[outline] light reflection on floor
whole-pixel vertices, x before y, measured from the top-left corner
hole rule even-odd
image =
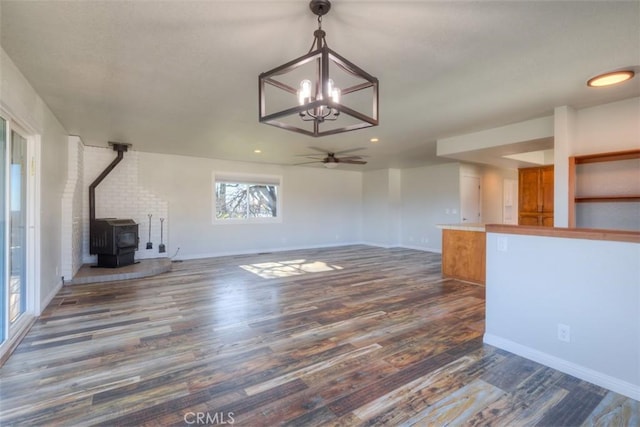
[[[298,259],[296,260],[281,261],[260,263],[245,265],[240,265],[239,267],[254,274],[266,279],[280,278],[294,276],[309,273],[325,272],[344,269],[337,265],[330,265],[320,261],[308,261],[305,259]]]

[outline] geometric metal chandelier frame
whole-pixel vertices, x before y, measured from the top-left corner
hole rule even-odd
[[[325,39],[326,33],[321,28],[322,16],[328,12],[331,6],[329,0],[311,0],[310,5],[312,12],[318,16],[318,28],[314,33],[314,40],[309,53],[259,75],[259,122],[314,137],[318,137],[351,131],[378,125],[379,104],[378,100],[379,84],[378,79],[329,48]],[[298,88],[281,78],[310,63],[313,70],[313,80],[303,80]],[[287,105],[278,111],[267,111],[268,97],[267,88],[278,91],[280,96],[284,91]],[[372,106],[370,113],[365,113],[349,106],[344,102],[349,96],[359,92],[367,99],[372,98],[364,103]],[[330,76],[332,70],[338,70],[351,78],[347,87],[338,88],[339,84],[333,81],[332,77],[336,78],[335,74]],[[344,125],[339,124],[343,120]]]

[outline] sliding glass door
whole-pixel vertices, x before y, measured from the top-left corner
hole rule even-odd
[[[0,116],[0,217],[1,221],[0,232],[0,275],[2,286],[0,297],[0,343],[12,338],[22,326],[21,321],[28,309],[28,276],[27,272],[28,222],[27,210],[28,206],[28,142],[26,137],[12,125],[11,121]]]
[[[7,302],[8,288],[4,285],[7,281],[6,268],[8,261],[7,247],[5,233],[7,226],[6,192],[7,158],[6,154],[7,150],[7,121],[0,117],[0,256],[0,281],[3,285],[0,294],[0,343],[4,342],[6,338],[8,314],[8,307]]]
[[[27,236],[26,217],[27,142],[25,138],[12,129],[9,143],[10,161],[9,190],[9,245],[10,249],[9,256],[9,322],[13,324],[26,309],[26,248]]]

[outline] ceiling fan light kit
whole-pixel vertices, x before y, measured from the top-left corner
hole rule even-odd
[[[322,17],[332,8],[329,0],[311,0],[309,7],[318,18],[318,28],[314,33],[314,40],[310,50],[307,54],[259,75],[259,122],[314,137],[330,135],[370,127],[378,125],[378,100],[379,84],[377,79],[328,47],[325,38],[326,34],[322,27]]]

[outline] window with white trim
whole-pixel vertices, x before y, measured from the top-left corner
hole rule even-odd
[[[222,174],[217,173],[214,179],[214,222],[270,222],[277,221],[281,218],[280,205],[280,189],[281,177],[277,176]]]

